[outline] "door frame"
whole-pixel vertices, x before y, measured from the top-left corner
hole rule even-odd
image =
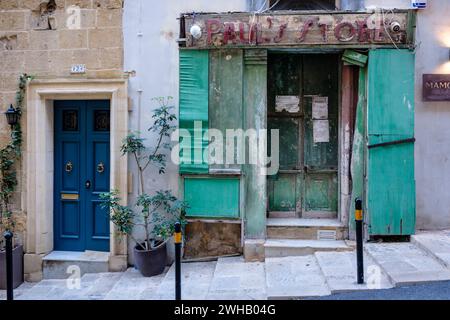
[[[127,204],[128,184],[128,164],[127,157],[122,156],[120,150],[121,141],[128,133],[128,110],[127,79],[87,80],[34,80],[28,84],[27,97],[27,106],[23,116],[26,126],[24,134],[27,138],[24,142],[25,158],[23,171],[25,175],[24,179],[26,183],[22,201],[27,217],[27,229],[25,243],[25,273],[36,278],[42,277],[42,257],[53,251],[54,243],[53,229],[54,179],[54,112],[53,100],[110,100],[110,120],[111,124],[110,137],[110,159],[111,163],[110,180],[110,187],[119,189],[123,204]],[[127,240],[125,236],[118,234],[111,222],[110,229],[109,271],[121,271],[127,268]]]

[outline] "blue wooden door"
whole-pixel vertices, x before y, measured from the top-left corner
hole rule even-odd
[[[110,148],[110,122],[109,101],[97,100],[88,101],[55,101],[54,124],[55,131],[54,184],[54,250],[77,251],[93,250],[100,251],[109,251],[109,222],[108,211],[100,207],[99,194],[109,190],[110,164],[109,152]]]

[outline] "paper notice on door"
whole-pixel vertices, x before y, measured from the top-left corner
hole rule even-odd
[[[329,131],[329,121],[327,120],[313,120],[313,137],[314,143],[328,143],[330,138]]]
[[[284,110],[290,113],[295,113],[299,112],[300,108],[299,106],[300,104],[300,100],[299,96],[276,96],[276,104],[275,111],[278,112],[283,112]]]
[[[322,97],[314,96],[312,102],[312,119],[322,119],[320,120],[328,119],[328,97]]]

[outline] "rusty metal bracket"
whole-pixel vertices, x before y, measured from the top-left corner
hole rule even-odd
[[[410,139],[405,139],[388,142],[386,142],[370,145],[367,147],[370,149],[378,147],[380,147],[394,145],[402,144],[407,143],[413,143],[417,140],[414,138],[408,138]]]

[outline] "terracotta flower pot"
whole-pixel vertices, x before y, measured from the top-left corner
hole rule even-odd
[[[153,250],[143,250],[140,245],[136,245],[134,249],[134,258],[135,264],[137,268],[141,273],[145,277],[149,277],[161,274],[164,270],[166,265],[167,255],[166,242],[163,245]]]
[[[20,245],[13,248],[13,287],[14,289],[20,286],[23,282],[24,275],[23,274],[23,247],[24,246]],[[6,290],[7,286],[6,279],[6,251],[0,251],[0,290]]]

